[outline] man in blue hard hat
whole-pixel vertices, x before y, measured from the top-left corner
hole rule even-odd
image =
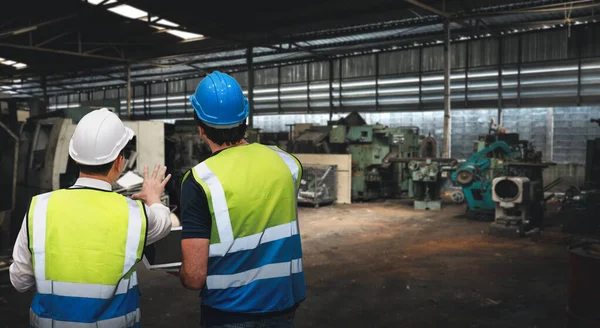
[[[201,327],[292,327],[296,308],[305,298],[305,281],[303,272],[301,243],[298,226],[296,200],[302,169],[301,163],[293,156],[275,147],[247,143],[244,139],[249,111],[248,102],[236,80],[226,74],[214,72],[203,79],[190,99],[200,135],[211,148],[212,156],[186,173],[182,183],[181,207],[183,256],[180,277],[182,284],[188,289],[201,290]]]

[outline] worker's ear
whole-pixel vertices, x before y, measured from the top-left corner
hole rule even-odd
[[[117,158],[114,163],[114,167],[120,172],[123,171],[124,167],[124,154],[121,153]]]
[[[202,126],[198,126],[198,130],[200,135],[203,136],[205,136],[205,132],[203,127]]]

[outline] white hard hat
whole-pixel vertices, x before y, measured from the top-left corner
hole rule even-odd
[[[100,165],[109,163],[115,160],[126,145],[133,138],[134,133],[131,129],[126,127],[116,114],[112,113],[106,108],[102,108],[91,112],[87,114],[80,120],[70,141],[69,150],[69,154],[73,160],[80,164],[89,165]]]

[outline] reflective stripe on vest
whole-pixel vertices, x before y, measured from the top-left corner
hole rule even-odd
[[[30,310],[30,325],[34,327],[45,328],[53,328],[57,327],[64,328],[103,328],[126,327],[139,327],[141,313],[139,309],[122,316],[92,323],[74,322],[54,320],[40,317]]]
[[[36,327],[92,327],[131,327],[139,323],[139,291],[135,265],[141,258],[146,236],[146,219],[142,204],[113,193],[87,189],[72,189],[43,194],[33,198],[28,217],[29,238],[36,283],[36,290],[31,309],[31,326]],[[93,209],[87,212],[73,211],[87,205]]]
[[[192,170],[193,176],[205,191],[213,217],[213,225],[209,250],[209,263],[205,289],[202,296],[202,303],[221,310],[236,312],[266,312],[287,309],[305,298],[300,237],[298,231],[296,200],[301,168],[295,158],[279,149],[256,144],[230,148],[198,165]],[[249,164],[247,172],[236,172],[235,164],[242,162]],[[269,197],[261,197],[263,192],[269,193]],[[269,179],[268,174],[273,174],[273,182]]]

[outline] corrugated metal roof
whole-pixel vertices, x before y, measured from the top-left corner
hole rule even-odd
[[[259,64],[275,62],[284,62],[313,57],[317,55],[333,56],[339,54],[354,54],[371,49],[390,48],[401,44],[405,38],[413,40],[422,36],[441,35],[443,28],[439,17],[433,15],[370,24],[359,25],[337,29],[329,29],[295,35],[300,41],[253,48],[254,63]],[[210,70],[215,68],[241,66],[246,64],[246,49],[241,49],[204,54],[180,56],[131,65],[133,82],[150,81],[176,75],[181,78],[183,74],[203,74],[202,70]],[[533,22],[558,21],[565,19],[565,11],[541,12],[526,12],[507,15],[503,14],[494,16],[493,12],[500,12],[508,10],[516,10],[526,4],[538,3],[547,4],[553,2],[544,0],[534,2],[530,1],[483,8],[473,11],[473,13],[483,13],[481,19],[483,23],[478,33],[486,33],[487,29],[503,29],[511,31],[519,26]],[[97,85],[106,84],[123,83],[122,66],[94,76],[83,78],[61,78],[61,84],[70,83],[79,88],[90,88]],[[465,37],[475,33],[474,31],[467,32],[466,23],[453,22],[450,29],[465,31]],[[590,13],[591,9],[579,9],[572,12],[570,17],[582,17]],[[420,43],[409,42],[404,41],[404,46],[414,46]],[[562,58],[569,55],[563,52],[553,57]],[[171,66],[151,67],[152,64]],[[411,27],[408,26],[415,23],[419,24]],[[486,56],[495,60],[492,55]],[[429,39],[433,44],[437,41]],[[471,64],[477,64],[474,59]],[[65,92],[64,88],[59,92]],[[512,52],[517,50],[511,48]],[[111,76],[114,80],[110,81]]]
[[[348,36],[323,39],[314,40],[303,42],[298,42],[298,44],[304,47],[310,47],[328,45],[351,42],[364,41],[403,36],[412,36],[421,34],[425,34],[442,30],[443,26],[436,24],[437,25],[422,26],[418,27],[394,29],[393,30],[376,32],[364,33]]]

